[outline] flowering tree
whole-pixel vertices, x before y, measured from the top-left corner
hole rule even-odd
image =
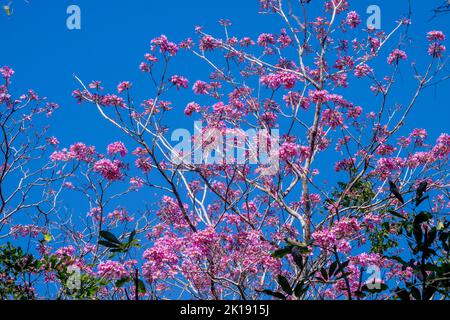
[[[285,25],[274,33],[262,33],[256,38],[231,36],[229,20],[220,20],[225,36],[214,36],[197,26],[198,40],[187,39],[175,44],[163,35],[152,40],[149,52],[139,67],[154,87],[153,94],[141,102],[133,100],[133,83],[121,81],[116,92],[106,93],[99,80],[87,84],[75,77],[81,87],[73,92],[74,99],[97,109],[102,118],[124,135],[122,141],[111,142],[104,151],[78,142],[67,148],[59,148],[56,138],[47,139],[47,146],[38,146],[41,136],[32,137],[33,151],[43,151],[39,157],[17,154],[19,171],[29,180],[29,161],[35,158],[48,164],[39,166],[38,178],[27,184],[46,190],[41,201],[50,204],[49,209],[43,210],[40,202],[20,205],[22,209],[36,208],[33,225],[22,226],[10,220],[19,210],[2,208],[1,237],[21,236],[38,245],[39,251],[31,257],[16,247],[4,247],[0,259],[0,276],[9,280],[0,289],[0,297],[33,297],[45,288],[47,296],[63,298],[147,299],[170,298],[220,299],[420,299],[447,298],[449,293],[448,226],[445,213],[449,206],[448,158],[450,151],[450,135],[442,133],[436,141],[429,141],[427,131],[420,128],[405,133],[403,127],[420,94],[429,86],[441,80],[445,64],[445,36],[440,30],[426,33],[428,50],[412,69],[416,85],[407,91],[396,84],[399,70],[408,70],[408,55],[403,40],[411,22],[406,18],[399,20],[395,28],[386,32],[362,26],[360,17],[345,0],[326,1],[321,15],[310,19],[308,2],[285,3],[273,0],[260,0],[261,12],[276,15]],[[184,117],[196,122],[197,130],[191,136],[184,131],[170,130],[167,123],[183,113],[170,102],[173,91],[189,90],[190,86],[198,98],[185,106]],[[202,60],[212,69],[208,80],[190,80],[172,70],[172,61],[184,53]],[[16,113],[31,101],[41,101],[31,93],[14,102],[9,94],[11,68],[1,68],[5,83],[0,90],[3,109]],[[85,214],[75,216],[64,212],[62,191],[78,193],[91,209]],[[143,197],[153,194],[157,197],[137,213],[129,213],[126,198],[135,193]],[[3,173],[9,168],[8,136],[16,136],[2,121],[4,158]],[[367,88],[364,96],[354,97],[349,89],[356,84]],[[49,104],[44,109],[33,109],[33,115],[52,111],[57,105]],[[20,293],[11,290],[11,284],[20,283]],[[44,154],[51,145],[57,148],[50,156]],[[333,185],[323,181],[325,176],[332,176]],[[22,117],[17,124],[29,129]],[[401,102],[394,93],[402,89]],[[401,41],[393,43],[398,34]]]

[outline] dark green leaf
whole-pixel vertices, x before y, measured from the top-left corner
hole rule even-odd
[[[100,236],[108,241],[115,243],[120,245],[121,243],[117,238],[115,235],[108,231],[100,231]]]
[[[101,246],[102,245],[109,248],[118,248],[119,246],[118,244],[107,241],[101,240],[98,242]]]
[[[430,213],[426,212],[422,212],[415,216],[414,220],[414,224],[421,224],[428,221],[432,218],[432,215]]]
[[[277,250],[273,253],[272,252],[272,257],[280,259],[281,258],[285,257],[286,255],[291,253],[292,247],[293,246],[287,246],[287,247]]]
[[[401,214],[395,211],[391,210],[387,211],[392,214],[394,216],[398,217],[402,219],[406,219],[406,217],[405,217]]]
[[[142,280],[138,279],[137,281],[138,287],[137,285],[138,289],[138,292],[141,294],[145,294],[146,292],[146,288],[144,282]]]
[[[115,286],[120,288],[121,287],[122,287],[128,282],[131,280],[130,277],[127,277],[120,279],[115,282]]]
[[[421,294],[418,288],[414,287],[411,288],[411,293],[415,300],[421,300]]]
[[[396,293],[399,298],[404,301],[409,301],[410,299],[410,294],[404,289],[398,289],[398,287]]]
[[[270,290],[264,289],[266,290],[258,291],[259,292],[260,292],[270,296],[275,297],[282,300],[286,300],[286,298],[283,294],[279,292],[275,292]]]
[[[292,295],[293,293],[293,291],[290,285],[288,280],[283,276],[282,275],[278,275],[278,279],[277,277],[278,283],[283,290],[283,291],[289,295]]]
[[[388,287],[386,284],[382,283],[378,284],[371,284],[369,287],[366,283],[361,289],[363,291],[364,291],[372,293],[379,293],[388,289]]]
[[[136,230],[133,230],[130,234],[128,240],[128,244],[131,244],[134,239],[134,238],[136,234]]]

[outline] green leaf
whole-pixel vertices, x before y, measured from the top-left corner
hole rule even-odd
[[[391,210],[387,211],[392,214],[394,216],[398,217],[402,219],[406,219],[406,217],[399,213],[395,211]]]
[[[288,280],[283,276],[282,275],[278,275],[278,279],[277,277],[278,283],[283,290],[283,291],[289,295],[292,295],[293,293],[293,291],[290,285]]]
[[[328,274],[325,268],[321,268],[320,273],[321,271],[322,278],[326,281],[328,281]]]
[[[396,293],[399,298],[404,301],[409,301],[410,299],[410,294],[404,289],[400,289],[398,287]]]
[[[270,290],[264,289],[266,290],[258,291],[257,289],[257,292],[260,292],[270,296],[275,297],[282,300],[286,300],[286,298],[283,294],[279,292],[275,292]]]
[[[304,263],[300,248],[296,246],[292,249],[292,256],[295,263],[300,269],[302,271],[304,267]]]
[[[100,231],[100,236],[110,242],[112,242],[120,245],[121,243],[115,235],[108,231]]]
[[[420,199],[416,199],[416,207],[418,206],[424,201],[430,197],[428,195]]]
[[[414,287],[411,288],[411,293],[415,300],[421,300],[421,294],[418,288]]]
[[[305,288],[304,283],[305,282],[301,281],[295,286],[294,291],[294,295],[298,298],[300,298],[306,290],[308,288]]]
[[[131,244],[133,241],[136,234],[136,230],[133,230],[130,234],[128,240],[128,244]]]
[[[421,225],[415,224],[414,225],[413,232],[416,243],[420,246],[422,243],[423,234]]]
[[[375,288],[368,288],[370,287],[366,284],[360,289],[363,291],[364,291],[372,293],[379,293],[388,289],[388,287],[387,285],[383,283],[376,284],[378,288],[374,287]],[[374,286],[375,286],[375,284],[371,284]]]
[[[330,266],[329,271],[330,272],[328,272],[331,277],[334,275],[334,271],[335,272],[338,265],[337,261],[334,261]]]
[[[146,288],[144,282],[142,280],[138,279],[137,282],[138,293],[143,294],[147,293],[146,292]]]
[[[288,254],[290,254],[292,250],[292,246],[287,246],[287,247],[277,250],[271,255],[273,258],[277,258],[280,259],[284,257]]]
[[[414,224],[421,224],[428,221],[432,218],[432,215],[430,213],[426,212],[422,212],[415,216],[414,220]]]
[[[126,277],[121,279],[120,279],[115,282],[115,286],[119,288],[124,286],[125,284],[131,280],[130,277]]]
[[[119,248],[119,245],[115,243],[114,243],[107,241],[101,240],[98,242],[101,246],[102,245],[109,248]]]

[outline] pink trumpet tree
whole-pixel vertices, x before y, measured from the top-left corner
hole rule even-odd
[[[405,34],[411,21],[402,18],[391,31],[363,27],[359,14],[344,0],[325,1],[323,13],[315,18],[307,14],[310,4],[301,2],[292,7],[282,1],[260,0],[261,12],[275,15],[285,24],[281,30],[265,30],[256,38],[232,35],[230,21],[221,19],[224,35],[212,35],[201,27],[196,27],[196,38],[175,42],[163,35],[153,39],[140,67],[154,89],[141,103],[133,100],[134,84],[124,80],[108,92],[98,80],[87,84],[77,77],[79,88],[72,93],[77,102],[97,109],[100,116],[124,137],[100,150],[80,142],[60,148],[56,139],[33,134],[32,118],[51,113],[58,106],[45,103],[31,91],[15,101],[8,92],[13,71],[6,67],[0,69],[5,82],[0,88],[2,142],[0,238],[21,237],[34,238],[39,250],[28,270],[35,280],[20,284],[39,297],[39,281],[56,288],[50,295],[64,297],[111,299],[141,298],[250,299],[278,298],[283,299],[428,299],[448,296],[448,281],[436,280],[441,275],[448,280],[448,259],[428,271],[425,261],[448,251],[449,166],[450,136],[443,132],[435,141],[429,138],[426,129],[405,130],[410,114],[423,90],[440,79],[445,65],[445,35],[439,30],[422,35],[429,47],[411,70],[407,47],[394,39]],[[201,127],[187,142],[199,148],[204,161],[195,161],[195,148],[180,151],[171,139],[173,118],[184,117],[183,123],[201,123]],[[179,55],[190,55],[209,66],[212,72],[201,79],[189,79],[171,67]],[[64,214],[64,197],[58,196],[64,188],[78,193],[89,205],[90,210],[75,217]],[[262,133],[270,161],[261,161],[261,153],[243,132],[252,129]],[[127,210],[127,196],[136,193],[150,203],[137,213]],[[398,70],[410,70],[416,84],[408,89],[397,86]],[[171,101],[171,94],[192,91],[196,98],[182,107]],[[29,225],[13,224],[12,217],[29,212],[39,218]],[[217,157],[237,147],[247,160],[241,163],[232,157]],[[73,265],[78,269],[81,285],[77,288],[66,285],[73,275]],[[4,183],[9,174],[18,185],[16,189]],[[34,203],[26,193],[39,192],[42,196]],[[0,276],[15,283],[22,281],[0,271]],[[236,133],[231,141],[221,139],[230,132]],[[41,165],[33,169],[35,159]]]

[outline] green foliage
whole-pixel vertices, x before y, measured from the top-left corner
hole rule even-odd
[[[375,196],[375,194],[373,190],[373,186],[372,182],[359,179],[352,187],[352,189],[345,194],[342,199],[341,206],[346,207],[361,206],[370,202]],[[338,182],[338,190],[333,191],[333,197],[338,200],[343,194],[347,187],[347,183],[342,182]]]
[[[135,239],[136,233],[134,229],[128,237],[127,242],[121,242],[115,235],[108,231],[100,231],[99,235],[102,239],[98,243],[103,246],[109,248],[113,255],[116,253],[127,253],[131,248],[135,247],[139,247],[138,241]]]
[[[18,300],[29,300],[35,298],[35,294],[29,281],[31,279],[27,276],[34,273],[39,269],[40,264],[32,255],[24,253],[21,247],[15,248],[9,241],[7,244],[0,247],[0,299],[3,300],[9,299]]]

